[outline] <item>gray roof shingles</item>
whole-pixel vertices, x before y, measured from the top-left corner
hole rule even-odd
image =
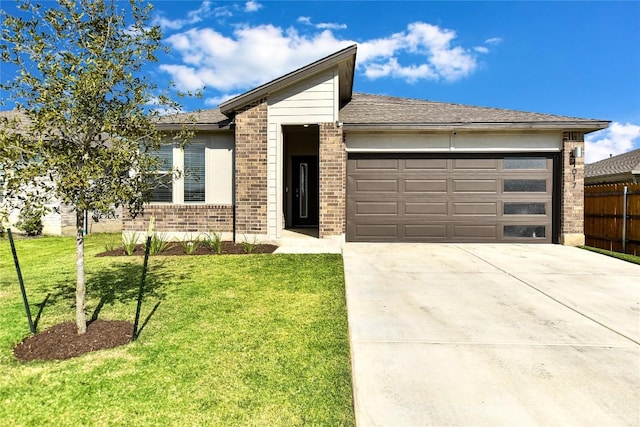
[[[640,148],[632,151],[615,156],[590,164],[585,165],[585,177],[589,178],[624,174],[633,174],[640,175]]]
[[[481,124],[542,123],[573,124],[583,123],[593,125],[597,123],[606,127],[606,121],[518,111],[512,110],[456,104],[369,94],[354,93],[352,100],[340,110],[340,120],[347,124],[449,124]]]

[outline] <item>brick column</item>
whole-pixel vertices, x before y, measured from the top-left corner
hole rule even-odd
[[[584,245],[585,241],[584,228],[584,157],[573,159],[575,163],[571,165],[572,159],[572,152],[577,147],[582,147],[584,153],[584,132],[563,132],[562,165],[562,189],[561,232],[560,240],[561,244],[573,246]]]
[[[319,139],[320,197],[319,238],[337,236],[345,233],[346,199],[346,153],[343,141],[343,127],[337,127],[335,123],[321,123]]]
[[[265,98],[251,104],[236,114],[235,121],[235,190],[236,212],[236,229],[237,233],[258,234],[267,234],[267,228],[267,124],[267,103]]]

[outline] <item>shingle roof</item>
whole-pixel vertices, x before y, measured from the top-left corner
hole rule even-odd
[[[231,122],[229,118],[222,114],[219,108],[202,110],[190,113],[183,113],[165,116],[160,117],[158,121],[158,128],[163,129],[172,129],[185,123],[190,124],[195,123],[199,130],[205,130],[228,129]]]
[[[640,175],[640,148],[632,151],[615,156],[590,164],[585,165],[585,178],[603,178],[609,176],[626,175],[630,177],[632,175]],[[597,181],[596,179],[592,179],[591,181]]]
[[[531,128],[536,127],[578,129],[584,128],[585,132],[602,129],[608,127],[608,121],[510,110],[404,98],[358,93],[354,93],[352,100],[344,106],[340,112],[340,119],[346,127],[350,125],[357,127],[383,127],[396,126],[477,128],[490,127],[516,127]]]

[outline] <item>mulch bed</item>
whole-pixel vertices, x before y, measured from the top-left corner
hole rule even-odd
[[[201,245],[191,254],[186,254],[183,247],[180,243],[170,243],[166,250],[154,256],[179,256],[202,255],[216,255],[217,253],[211,251],[208,247]],[[230,254],[243,255],[247,254],[244,249],[241,243],[235,243],[225,240],[222,244],[222,249],[221,254]],[[279,246],[268,244],[257,244],[251,254],[269,254],[274,252]],[[126,256],[127,254],[122,247],[110,251],[106,251],[95,255],[99,257],[110,256]],[[137,245],[132,255],[144,255],[144,245]]]
[[[88,324],[86,334],[78,334],[75,322],[67,322],[56,325],[37,334],[26,338],[14,348],[14,354],[17,359],[23,361],[44,360],[63,360],[79,356],[89,352],[120,346],[130,342],[133,334],[133,324],[127,321],[107,320],[98,319]]]

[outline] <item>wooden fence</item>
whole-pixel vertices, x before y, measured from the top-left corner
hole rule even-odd
[[[628,184],[609,184],[585,186],[585,227],[586,245],[618,252],[624,252],[640,256],[640,183],[630,183]],[[626,212],[623,210],[626,204]]]

